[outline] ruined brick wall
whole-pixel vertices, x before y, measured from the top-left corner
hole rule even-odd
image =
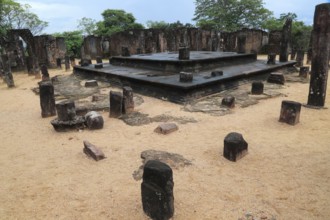
[[[268,51],[266,52],[271,53],[280,54],[280,48],[281,44],[282,32],[281,30],[272,30],[274,31],[270,31],[269,36]]]
[[[83,44],[81,52],[82,56],[91,59],[96,59],[96,57],[102,55],[103,51],[102,46],[102,37],[97,37],[92,35],[84,38]],[[87,56],[89,57],[86,57]]]

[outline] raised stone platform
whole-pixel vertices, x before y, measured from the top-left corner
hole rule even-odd
[[[228,89],[237,85],[239,80],[245,79],[249,77],[259,76],[287,66],[292,66],[296,63],[295,61],[283,62],[276,62],[275,64],[269,65],[266,60],[256,60],[254,54],[239,54],[232,52],[214,52],[199,51],[195,52],[191,52],[190,60],[178,60],[178,54],[172,53],[146,54],[127,57],[114,57],[109,61],[113,64],[105,63],[103,69],[95,69],[93,65],[83,67],[79,66],[74,66],[74,73],[79,74],[91,79],[97,77],[110,82],[118,86],[124,86],[129,85],[135,92],[154,97],[178,103],[184,103],[194,98],[198,98]],[[190,82],[180,82],[180,70],[193,72],[193,80]],[[224,75],[211,74],[215,71],[222,71]]]

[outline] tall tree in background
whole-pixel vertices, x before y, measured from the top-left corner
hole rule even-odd
[[[59,33],[54,33],[53,36],[58,37],[64,37],[67,51],[67,55],[76,57],[80,57],[80,50],[83,40],[82,31],[77,30],[79,31],[74,31]]]
[[[103,21],[97,22],[97,30],[94,32],[99,35],[110,35],[117,32],[124,31],[130,29],[143,29],[144,27],[143,25],[135,22],[135,18],[131,13],[127,13],[123,10],[115,10],[107,9],[102,13],[103,19]]]
[[[82,31],[84,35],[93,35],[97,29],[96,20],[95,20],[91,18],[88,18],[84,17],[78,21],[78,29]]]
[[[263,7],[263,0],[196,0],[195,16],[194,19],[197,23],[197,26],[202,28],[219,30],[226,31],[234,31],[238,30],[242,28],[259,28],[263,26],[264,21],[268,19],[273,13],[267,9]]]
[[[150,21],[150,20],[146,22],[146,24],[148,28],[161,29],[167,29],[184,28],[191,28],[195,26],[189,23],[184,24],[179,21],[171,23],[167,23],[164,21]]]

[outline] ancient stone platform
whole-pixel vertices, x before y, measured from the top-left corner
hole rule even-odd
[[[196,98],[198,98],[215,93],[237,86],[239,80],[262,75],[288,66],[292,66],[296,63],[295,61],[279,62],[269,65],[266,60],[257,60],[255,54],[240,54],[233,52],[223,52],[195,51],[190,53],[190,60],[178,60],[178,53],[173,52],[152,54],[146,54],[134,55],[127,57],[120,56],[111,58],[109,63],[104,63],[103,69],[96,69],[94,65],[84,66],[74,66],[74,73],[91,78],[100,76],[114,85],[121,86],[129,85],[134,92],[178,103],[184,103]],[[183,71],[193,73],[193,80],[190,82],[180,82],[180,72]],[[211,74],[215,71],[223,71],[222,75]]]

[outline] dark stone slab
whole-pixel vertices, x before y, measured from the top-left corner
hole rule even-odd
[[[174,123],[165,123],[160,125],[153,131],[160,134],[165,134],[165,135],[173,132],[177,130],[178,130],[178,126]]]
[[[84,129],[85,127],[85,121],[84,117],[80,116],[76,116],[73,120],[66,121],[62,121],[57,118],[51,121],[51,123],[54,128],[57,132],[67,132],[65,131]]]
[[[90,130],[101,129],[103,128],[104,122],[103,118],[101,114],[95,111],[89,111],[85,116],[85,121],[86,125]]]
[[[234,108],[235,106],[235,97],[231,96],[226,96],[228,97],[224,97],[222,100],[221,105],[224,106],[228,107],[229,108]]]
[[[109,94],[110,102],[110,112],[109,117],[114,118],[119,118],[122,114],[123,99],[123,95],[122,94],[118,92],[110,91],[110,96]]]
[[[231,132],[225,137],[224,142],[224,147],[223,156],[227,159],[231,161],[235,162],[243,157],[247,154],[248,150],[248,144],[244,139],[241,133]]]
[[[284,122],[291,125],[294,125],[298,123],[300,118],[301,105],[302,104],[297,102],[284,100],[285,101],[282,101],[280,117],[279,120],[280,122]]]
[[[263,94],[264,86],[263,82],[252,82],[251,94],[256,95],[258,95]]]
[[[272,74],[271,72],[267,80],[268,83],[271,83],[284,85],[285,83],[285,77],[284,77],[283,73],[276,72],[272,72]]]
[[[173,188],[174,186],[172,169],[166,164],[156,160],[150,160],[144,165],[143,181],[141,185],[142,206],[144,211],[151,219],[158,220],[167,220],[174,216],[174,203]]]
[[[84,145],[84,147],[83,151],[87,156],[91,157],[96,161],[98,161],[104,159],[105,157],[104,153],[98,148],[94,145],[87,141],[83,141]]]
[[[41,115],[43,118],[52,116],[56,115],[55,101],[54,92],[54,88],[53,84],[49,81],[43,81],[39,83],[39,89],[40,101],[41,111]]]
[[[98,87],[98,84],[96,80],[90,80],[85,82],[85,87]]]

